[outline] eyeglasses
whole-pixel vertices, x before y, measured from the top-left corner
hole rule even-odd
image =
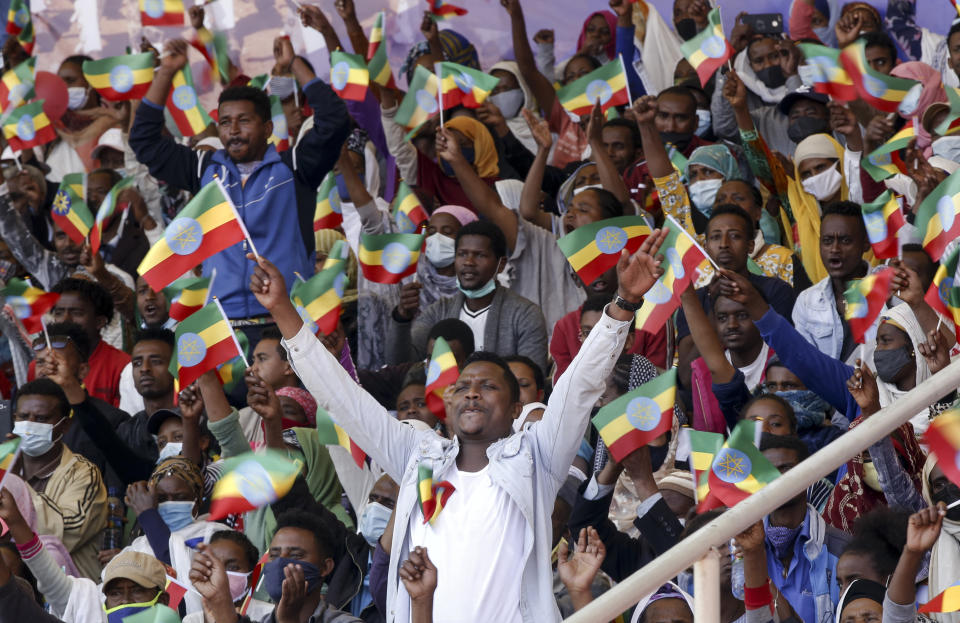
[[[62,350],[72,341],[70,337],[66,336],[56,336],[50,338],[50,347],[56,350]],[[32,347],[35,352],[39,352],[44,350],[48,347],[45,339],[39,339],[33,343]]]

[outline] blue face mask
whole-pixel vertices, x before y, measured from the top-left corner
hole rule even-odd
[[[383,534],[392,514],[392,510],[381,504],[376,502],[369,502],[364,508],[358,520],[358,531],[365,539],[371,547],[375,547],[378,541]]]
[[[282,596],[282,586],[284,579],[284,568],[290,564],[297,564],[301,566],[307,586],[307,592],[311,593],[321,585],[324,579],[319,570],[316,566],[308,562],[281,557],[273,560],[263,565],[264,587],[274,603],[279,603]]]
[[[811,390],[790,390],[775,393],[790,404],[794,411],[798,431],[821,426],[825,420],[826,414],[831,408],[829,403]]]
[[[187,526],[194,521],[193,512],[195,502],[191,501],[169,501],[158,504],[157,510],[164,522],[173,533]]]
[[[764,209],[761,214],[759,225],[761,231],[765,242],[769,244],[780,244],[781,237],[780,232],[779,225],[775,217]]]
[[[345,181],[342,174],[337,174],[335,177],[336,184],[340,199],[343,202],[351,202],[351,200],[346,185]]]
[[[152,601],[148,602],[129,604],[124,604],[107,610],[104,605],[104,610],[107,616],[108,623],[122,623],[125,618],[142,611],[154,608],[161,594],[159,591],[156,597]]]
[[[478,289],[473,290],[469,290],[462,287],[458,278],[457,281],[457,287],[460,292],[464,294],[467,298],[474,299],[485,297],[494,291],[496,287],[496,278],[494,275],[485,285]]]
[[[473,146],[461,147],[461,153],[465,160],[472,165],[475,160],[475,150]],[[439,161],[444,174],[450,177],[454,177],[455,175],[451,165],[444,159],[440,158]]]

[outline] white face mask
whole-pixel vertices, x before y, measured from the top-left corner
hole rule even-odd
[[[697,109],[696,112],[698,120],[698,125],[695,131],[696,136],[702,137],[710,131],[712,123],[712,115],[710,109]]]
[[[13,434],[21,438],[20,448],[24,454],[33,457],[41,456],[50,451],[53,446],[62,436],[54,440],[53,435],[54,428],[63,420],[63,418],[55,424],[43,423],[28,421],[18,421],[14,423]]]
[[[178,442],[179,443],[167,443],[159,452],[159,456],[157,462],[157,464],[166,459],[175,456],[182,455],[182,443]]]
[[[720,179],[709,179],[695,182],[689,186],[689,193],[691,201],[698,210],[705,215],[709,216],[716,198],[717,193],[724,180]]]
[[[296,85],[295,78],[286,76],[271,76],[268,83],[269,93],[283,100],[293,95]]]
[[[369,502],[365,507],[358,520],[358,531],[367,541],[370,546],[374,547],[383,534],[393,512],[391,509],[377,502]]]
[[[839,190],[842,180],[842,176],[838,169],[838,164],[836,163],[827,169],[802,181],[802,185],[805,191],[813,196],[819,201],[824,201],[830,198]]]
[[[525,98],[522,90],[518,88],[504,91],[490,96],[489,99],[498,108],[505,119],[510,119],[515,117],[519,114],[521,106],[524,104]]]
[[[68,109],[73,110],[77,110],[82,108],[86,102],[87,98],[88,89],[84,87],[68,87]]]
[[[444,268],[449,266],[454,262],[455,256],[455,240],[438,232],[429,236],[426,241],[426,246],[425,253],[428,260],[435,268]]]
[[[960,162],[960,136],[946,136],[934,140],[931,145],[933,155],[938,156],[956,162]]]

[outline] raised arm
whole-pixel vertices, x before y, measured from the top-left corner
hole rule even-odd
[[[343,21],[349,38],[355,54],[366,56],[369,45],[369,41],[356,15],[354,0],[336,0],[334,4],[335,9]]]
[[[526,220],[548,231],[552,229],[552,219],[550,214],[542,210],[540,196],[549,153],[553,141],[548,122],[535,116],[528,109],[522,109],[522,113],[538,146],[537,154],[528,173],[522,190],[519,208],[520,215]]]
[[[599,101],[594,106],[590,115],[587,128],[587,133],[591,149],[592,158],[597,166],[599,177],[603,188],[612,193],[624,207],[630,205],[630,196],[623,178],[618,172],[612,160],[603,145],[602,132],[604,122],[603,115]]]
[[[655,125],[655,120],[657,113],[657,100],[655,96],[646,95],[634,102],[632,107],[640,132],[643,151],[651,178],[661,178],[670,175],[674,170],[658,130]]]
[[[696,293],[692,282],[681,296],[681,303],[691,336],[700,354],[706,362],[714,384],[729,383],[734,377],[737,370],[727,359],[724,352],[724,348],[711,321],[705,312]]]
[[[9,195],[5,194],[0,197],[0,237],[5,241],[13,255],[29,274],[34,277],[41,288],[48,290],[69,273],[68,268],[62,264],[56,254],[44,248],[31,233],[10,200]],[[2,188],[7,188],[5,183]]]
[[[319,7],[307,4],[301,4],[297,11],[303,26],[311,28],[320,32],[324,39],[328,51],[331,52],[343,49],[339,37],[329,21]],[[366,52],[366,47],[359,51],[355,48],[354,52],[365,56]]]
[[[520,71],[530,87],[545,117],[549,117],[551,111],[556,101],[556,93],[551,83],[538,69],[528,40],[523,11],[519,0],[500,0],[501,4],[507,11],[511,20],[511,29],[514,52]]]
[[[922,565],[925,555],[935,544],[941,533],[943,519],[946,515],[946,506],[942,501],[935,506],[925,508],[909,517],[906,542],[897,565],[887,588],[886,599],[899,606],[905,606],[913,610],[916,597],[916,577]]]
[[[471,203],[484,218],[492,222],[500,228],[506,238],[508,248],[512,252],[515,246],[518,233],[517,215],[503,204],[495,190],[480,178],[472,166],[462,155],[459,143],[451,131],[445,128],[438,128],[436,139],[436,149],[437,157],[447,161],[451,166],[458,180]]]

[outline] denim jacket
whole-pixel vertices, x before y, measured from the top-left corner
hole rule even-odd
[[[524,566],[520,573],[521,589],[520,610],[524,623],[562,620],[553,593],[551,517],[556,495],[576,454],[592,408],[626,340],[630,322],[619,322],[604,313],[565,375],[558,381],[542,420],[492,444],[487,450],[490,478],[509,495],[526,520]],[[388,586],[387,621],[409,622],[409,612],[394,612],[397,595],[399,563],[407,559],[411,546],[408,527],[417,507],[417,466],[422,459],[432,460],[435,481],[443,480],[460,452],[458,439],[445,439],[432,432],[419,432],[398,422],[371,396],[359,387],[306,326],[293,339],[284,341],[290,361],[304,385],[354,441],[399,484]],[[483,561],[463,561],[467,564]]]
[[[835,359],[840,359],[844,341],[843,322],[837,310],[829,276],[800,293],[792,312],[792,318],[794,326],[807,342],[814,345],[823,353]],[[872,354],[880,317],[867,331],[864,337],[868,352]],[[859,355],[859,347],[855,352]],[[873,356],[868,354],[867,359]]]

